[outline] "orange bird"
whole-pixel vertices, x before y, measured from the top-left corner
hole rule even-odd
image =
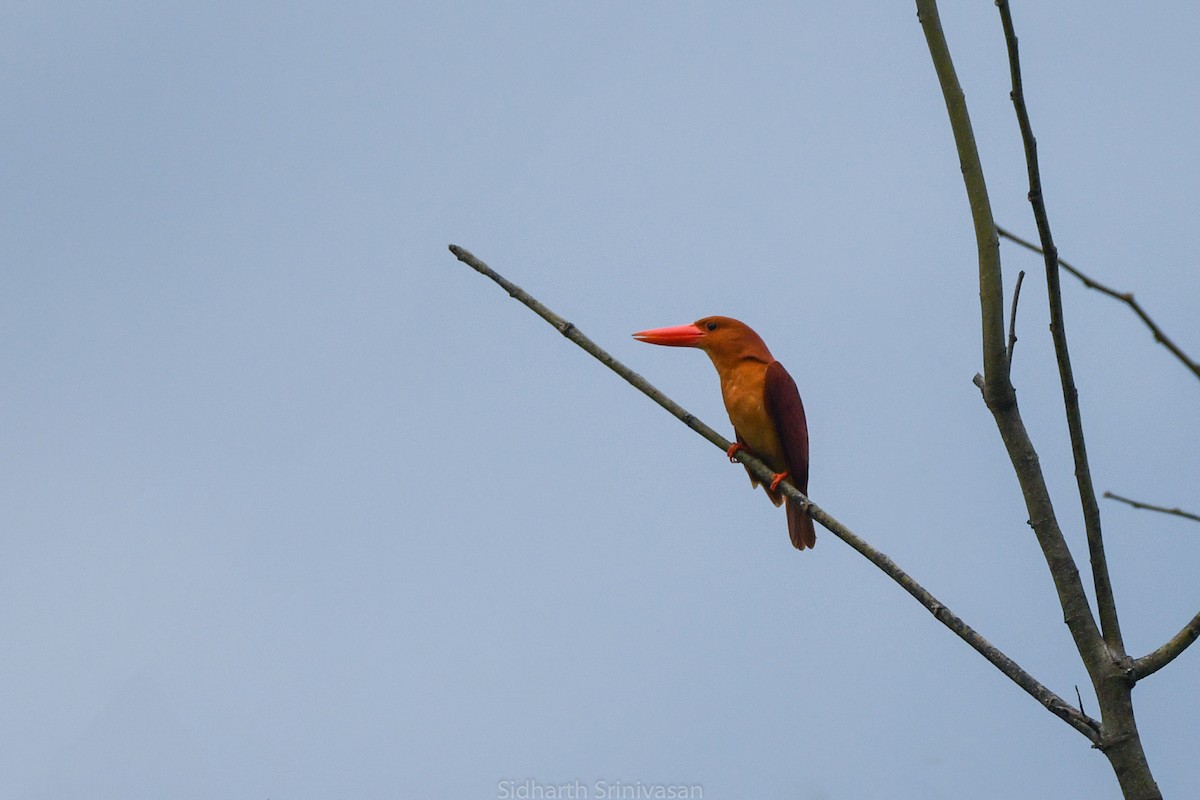
[[[710,316],[688,325],[647,330],[632,335],[640,341],[659,345],[700,348],[710,357],[720,377],[723,400],[735,431],[736,442],[727,453],[731,461],[738,449],[747,449],[776,472],[772,482],[763,488],[777,507],[785,501],[791,543],[799,550],[815,546],[815,531],[812,519],[799,502],[782,494],[778,487],[786,479],[807,496],[809,449],[807,426],[803,405],[794,380],[780,363],[776,361],[759,335],[742,322],[727,317]],[[751,473],[751,486],[758,487],[761,482]]]

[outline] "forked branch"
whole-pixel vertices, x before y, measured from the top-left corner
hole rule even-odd
[[[936,619],[965,641],[1004,674],[1054,714],[1079,731],[1095,744],[1101,743],[1100,724],[1070,704],[1042,684],[972,628],[899,567],[885,554],[876,549],[810,500],[788,482],[780,486],[785,493],[807,505],[812,518],[868,559],[932,613]],[[723,452],[732,444],[684,409],[638,374],[607,353],[571,323],[554,313],[518,286],[507,280],[464,248],[450,244],[450,250],[459,260],[495,282],[553,326],[558,331],[627,381]],[[775,474],[765,464],[742,450],[735,455],[762,481],[769,483]]]

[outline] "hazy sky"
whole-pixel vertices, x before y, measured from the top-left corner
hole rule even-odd
[[[446,252],[457,242],[527,289],[714,427],[729,434],[714,371],[701,353],[642,346],[629,333],[718,313],[747,320],[798,380],[812,435],[811,494],[1055,691],[1097,713],[995,426],[970,378],[981,368],[974,238],[944,107],[912,3],[62,3],[0,6],[0,369],[0,641],[0,798],[38,798],[497,798],[517,784],[697,784],[706,798],[1116,798],[1108,762],[827,531],[802,555],[789,546],[784,516],[714,449]],[[1200,353],[1196,202],[1200,181],[1200,5],[1013,1],[1051,220],[1062,256],[1139,299],[1194,357]],[[1068,325],[1097,489],[1198,510],[1200,386],[1124,307],[1064,277]],[[1103,501],[1105,529],[1127,645],[1136,656],[1158,647],[1200,609],[1200,526]],[[943,19],[968,99],[999,224],[1034,236],[998,16],[992,2],[944,2]],[[1003,244],[1007,290],[1025,268],[1013,380],[1073,549],[1086,561],[1038,257]],[[1139,686],[1134,696],[1149,760],[1167,797],[1200,796],[1200,646]]]

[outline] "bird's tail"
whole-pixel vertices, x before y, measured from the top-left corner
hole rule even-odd
[[[816,534],[813,520],[804,508],[802,503],[787,496],[786,501],[786,512],[790,537],[795,549],[802,550],[815,547]]]

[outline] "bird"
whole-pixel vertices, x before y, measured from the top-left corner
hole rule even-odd
[[[653,329],[633,333],[633,337],[642,342],[666,346],[699,348],[709,356],[719,375],[723,400],[735,433],[736,442],[726,451],[730,461],[735,462],[735,453],[744,449],[756,456],[776,473],[770,484],[763,483],[747,468],[752,487],[762,486],[776,507],[785,502],[790,539],[797,550],[815,547],[815,528],[805,503],[784,495],[779,486],[785,479],[806,496],[809,473],[809,439],[803,403],[794,380],[781,363],[774,358],[760,336],[742,321],[723,316],[708,316],[686,325]]]

